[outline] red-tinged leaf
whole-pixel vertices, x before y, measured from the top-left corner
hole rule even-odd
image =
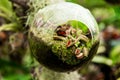
[[[69,40],[66,45],[68,47],[72,46],[71,45],[71,40]]]
[[[78,54],[80,55],[76,55],[77,59],[81,59],[85,56],[84,55],[83,53]]]
[[[80,54],[81,51],[78,47],[75,51],[75,53],[76,55]]]

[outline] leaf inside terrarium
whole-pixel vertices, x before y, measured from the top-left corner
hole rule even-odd
[[[88,29],[86,25],[79,21],[73,20],[72,20],[68,22],[71,26],[77,29],[78,28],[82,30],[84,34],[85,33],[88,32]]]

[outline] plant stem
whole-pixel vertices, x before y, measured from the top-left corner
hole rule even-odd
[[[2,17],[10,21],[10,19],[4,14],[0,12],[0,17]]]
[[[16,26],[18,26],[17,23],[12,23],[8,24],[5,24],[1,26],[0,27],[0,31],[6,30],[7,31],[12,30],[13,31],[17,31],[19,27]]]

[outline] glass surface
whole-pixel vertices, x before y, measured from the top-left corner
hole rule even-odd
[[[50,5],[44,8],[39,10],[35,17],[31,26],[29,38],[30,47],[32,52],[35,57],[40,63],[46,67],[55,71],[65,72],[66,71],[71,71],[80,68],[89,62],[93,57],[96,54],[99,43],[99,36],[98,38],[99,33],[98,26],[95,20],[89,11],[85,8],[79,5],[73,3],[65,2],[61,2],[63,3],[53,4],[55,5]]]

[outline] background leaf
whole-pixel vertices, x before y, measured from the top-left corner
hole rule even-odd
[[[0,0],[0,10],[6,14],[11,15],[12,15],[13,11],[12,7],[12,3],[8,0]]]
[[[111,50],[110,57],[114,63],[115,64],[120,63],[120,45],[116,46]]]

